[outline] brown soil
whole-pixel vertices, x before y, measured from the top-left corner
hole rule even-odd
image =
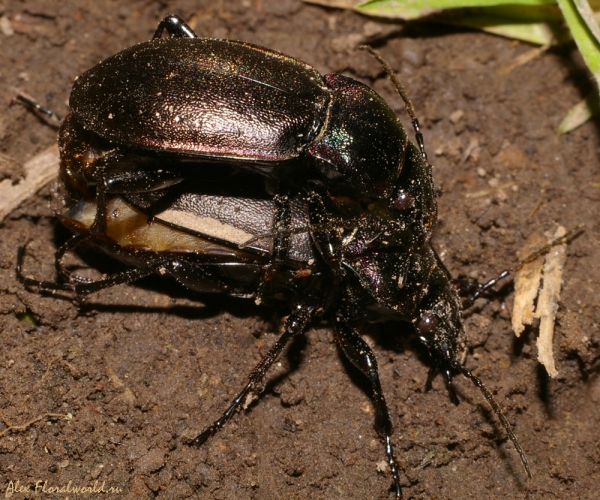
[[[378,471],[384,449],[373,428],[373,411],[360,377],[339,357],[328,324],[315,325],[287,351],[270,375],[263,397],[200,449],[183,443],[216,417],[246,381],[246,375],[276,337],[278,323],[273,312],[240,300],[194,296],[169,281],[155,279],[94,294],[81,308],[67,298],[26,292],[14,279],[16,247],[31,239],[26,273],[53,279],[53,250],[68,237],[49,209],[50,189],[46,189],[3,222],[0,245],[0,410],[4,424],[22,425],[45,413],[72,414],[72,421],[48,417],[0,436],[0,490],[47,480],[47,487],[101,483],[124,491],[107,496],[119,498],[284,499],[389,498],[390,475]],[[428,393],[424,389],[431,361],[403,324],[371,329],[368,335],[378,356],[382,380],[395,428],[394,438],[406,499],[593,499],[600,480],[600,391],[599,364],[600,284],[598,211],[600,207],[599,137],[597,124],[589,123],[568,136],[554,134],[562,115],[593,87],[574,48],[555,50],[505,75],[498,70],[531,47],[492,36],[431,26],[417,27],[379,42],[382,54],[399,70],[421,118],[437,186],[443,189],[434,244],[453,274],[484,280],[513,263],[519,249],[530,234],[585,222],[585,232],[570,245],[555,342],[559,378],[551,380],[537,363],[534,330],[518,341],[512,335],[504,300],[510,308],[510,286],[465,320],[473,348],[466,364],[489,385],[509,419],[531,463],[534,478],[529,482],[506,434],[476,388],[461,376],[454,379],[463,404],[454,407],[439,376]],[[12,36],[0,33],[0,87],[4,106],[0,118],[0,152],[21,162],[55,142],[55,132],[22,107],[7,105],[18,87],[64,116],[72,79],[101,59],[150,36],[163,15],[174,12],[189,20],[200,35],[244,40],[264,45],[305,60],[323,72],[342,70],[371,84],[402,115],[402,105],[375,61],[348,49],[371,33],[383,37],[391,28],[347,11],[327,10],[291,0],[195,1],[124,1],[26,0],[0,5],[15,31]],[[110,273],[112,261],[91,251],[82,254],[86,265]],[[34,498],[31,493],[16,493],[13,498]]]

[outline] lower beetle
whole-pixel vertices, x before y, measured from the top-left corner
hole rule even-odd
[[[417,126],[417,146],[410,141],[394,116],[393,132],[380,139],[387,145],[369,144],[369,133],[358,148],[349,146],[340,124],[363,127],[353,108],[344,107],[334,91],[324,89],[321,80],[315,85],[308,66],[271,51],[235,42],[204,41],[204,63],[228,72],[242,51],[251,50],[263,83],[270,71],[291,85],[313,110],[334,102],[318,127],[313,120],[301,134],[294,123],[280,136],[301,142],[283,145],[269,136],[264,143],[252,143],[252,154],[238,155],[249,147],[242,139],[228,138],[233,142],[205,141],[222,150],[195,154],[195,143],[180,129],[182,112],[191,107],[177,67],[169,60],[170,77],[178,85],[174,102],[162,98],[169,87],[156,87],[154,97],[138,96],[149,108],[130,107],[130,98],[109,84],[94,103],[88,88],[103,81],[109,72],[128,71],[125,65],[150,50],[151,72],[170,49],[180,58],[179,42],[139,45],[92,69],[77,81],[70,101],[74,112],[65,119],[60,135],[62,177],[74,202],[60,218],[76,235],[57,251],[56,266],[65,283],[41,282],[22,276],[20,250],[17,276],[27,286],[37,286],[44,290],[68,290],[83,295],[154,273],[170,274],[187,287],[204,292],[221,292],[267,302],[283,297],[291,306],[281,336],[250,374],[248,382],[221,416],[194,439],[200,445],[226,425],[251,392],[259,389],[264,376],[290,340],[302,334],[314,319],[324,317],[333,324],[335,340],[346,357],[369,379],[375,410],[375,429],[383,439],[396,497],[401,498],[400,479],[391,441],[392,425],[380,381],[374,353],[359,333],[362,323],[383,318],[413,323],[417,335],[435,356],[450,389],[452,372],[459,371],[479,388],[500,420],[530,476],[527,459],[492,394],[463,364],[467,349],[459,297],[443,264],[428,242],[437,216],[431,171]],[[64,254],[86,240],[134,268],[94,282],[73,274],[62,265]],[[335,176],[326,173],[315,153],[321,143],[332,159],[370,145],[372,155],[386,157],[388,147],[396,148],[392,171],[377,163],[372,169],[355,162],[350,172],[340,168]],[[361,83],[338,77],[328,79],[346,82],[345,97],[364,106],[364,95],[371,95],[383,110],[382,99]],[[199,94],[218,101],[228,96],[229,83],[205,82],[194,87]],[[173,15],[159,24],[156,39],[164,28],[178,37],[196,37],[189,27]],[[296,102],[273,119],[278,127],[290,115],[306,125]],[[204,129],[219,128],[222,122],[212,123],[213,107],[201,108]],[[265,157],[285,146],[297,156],[271,162]],[[283,68],[266,63],[260,52],[285,63]],[[155,140],[168,135],[178,147]],[[252,111],[269,114],[271,110],[258,107]],[[171,128],[160,125],[167,115]],[[245,79],[238,65],[235,74]],[[381,174],[382,184],[373,180]]]

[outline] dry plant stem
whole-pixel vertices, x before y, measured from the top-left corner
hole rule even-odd
[[[49,413],[45,413],[36,417],[22,425],[11,425],[3,416],[2,419],[7,427],[7,428],[0,432],[0,437],[2,437],[6,434],[12,431],[21,431],[25,430],[32,425],[37,422],[45,418],[57,418],[69,420],[69,415],[63,414]]]
[[[552,347],[556,314],[558,307],[558,301],[560,297],[562,282],[562,274],[566,258],[566,243],[555,247],[546,257],[543,270],[543,277],[544,283],[539,295],[535,316],[540,318],[540,333],[537,341],[538,351],[538,359],[545,367],[549,375],[554,378],[559,374],[555,366]],[[557,238],[562,236],[566,233],[564,227],[559,227],[553,237]]]
[[[58,145],[53,145],[29,160],[24,165],[25,178],[15,185],[10,179],[6,179],[0,182],[0,223],[14,210],[24,201],[36,193],[58,175],[59,167],[59,160]]]
[[[516,57],[511,61],[507,64],[501,66],[496,72],[499,75],[505,75],[510,73],[515,69],[528,63],[542,56],[552,45],[548,44],[540,47],[534,48]]]
[[[515,296],[511,320],[513,330],[518,338],[524,330],[526,325],[531,325],[534,318],[534,302],[537,296],[542,276],[542,269],[544,259],[541,257],[525,266],[518,272],[515,278]],[[546,241],[541,235],[537,234],[528,239],[520,253],[519,258],[521,261],[544,245]]]

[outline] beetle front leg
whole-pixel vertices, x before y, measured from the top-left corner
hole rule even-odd
[[[197,38],[197,36],[193,30],[177,15],[169,15],[162,20],[159,24],[152,39],[160,39],[165,30],[171,37],[192,38]]]
[[[302,334],[314,314],[314,307],[299,303],[288,317],[285,323],[285,329],[283,333],[269,351],[252,371],[249,376],[249,382],[235,398],[232,403],[219,419],[217,420],[194,439],[194,443],[201,446],[207,439],[215,434],[229,421],[243,402],[249,392],[257,387],[261,382],[269,369],[291,339],[298,335]]]
[[[381,387],[375,355],[358,331],[349,325],[339,312],[335,319],[335,337],[338,344],[349,361],[363,373],[369,380],[372,390],[372,400],[375,407],[375,429],[384,440],[386,453],[394,484],[393,486],[397,499],[402,496],[398,467],[393,454],[393,448],[391,443],[392,425],[384,395]]]

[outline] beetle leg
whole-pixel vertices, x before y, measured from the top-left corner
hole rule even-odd
[[[197,36],[193,30],[177,15],[168,15],[159,24],[152,39],[160,39],[165,30],[172,37],[193,38],[197,38]]]
[[[87,232],[71,238],[66,244],[61,247],[57,253],[57,266],[60,270],[60,275],[70,281],[66,283],[47,281],[41,281],[26,277],[22,271],[22,267],[26,246],[19,247],[17,256],[16,275],[17,279],[27,287],[37,287],[41,290],[46,291],[64,291],[75,292],[79,297],[121,284],[133,282],[158,271],[170,265],[172,266],[174,262],[160,263],[155,265],[139,268],[132,268],[119,273],[114,274],[102,279],[94,281],[86,279],[71,273],[60,264],[60,260],[64,254],[58,256],[68,243],[74,240],[79,240],[72,246],[75,246],[83,240],[79,236],[88,236]]]
[[[62,117],[51,110],[42,106],[37,102],[31,98],[22,93],[18,93],[11,101],[11,105],[15,102],[19,102],[35,112],[38,116],[41,115],[46,119],[51,120],[51,122],[48,122],[51,126],[56,127],[59,125],[62,120]]]
[[[274,220],[274,233],[272,257],[272,261],[277,265],[283,262],[287,255],[289,244],[290,235],[288,230],[290,226],[292,217],[290,207],[290,201],[288,195],[278,195],[273,197],[275,215]]]
[[[499,281],[513,273],[520,270],[526,265],[536,260],[540,257],[549,253],[552,248],[558,245],[564,244],[579,234],[584,226],[578,225],[562,236],[557,238],[530,255],[521,260],[511,267],[503,271],[496,276],[485,283],[477,285],[477,291],[463,304],[463,308],[467,308],[473,305],[477,298],[478,298],[486,291],[495,285]]]
[[[81,283],[85,283],[89,281],[70,273],[62,263],[64,257],[66,253],[75,249],[82,243],[89,239],[95,234],[100,234],[105,233],[107,222],[107,206],[105,181],[97,185],[96,194],[96,202],[97,208],[94,220],[90,228],[76,235],[65,242],[57,251],[55,255],[55,268],[60,278],[72,283],[74,281]],[[42,289],[49,290],[63,290],[66,288],[55,288],[47,287],[52,282],[44,282],[46,286],[39,285]],[[19,265],[17,275],[19,278],[20,269]],[[34,286],[32,282],[28,286]],[[22,252],[20,256],[22,261]],[[24,280],[23,283],[27,284]]]
[[[248,393],[259,385],[269,369],[291,339],[298,335],[302,334],[314,314],[314,307],[299,303],[288,317],[285,323],[285,330],[276,342],[249,375],[249,382],[235,398],[231,404],[218,420],[209,426],[200,434],[194,439],[194,443],[201,446],[206,440],[220,430],[232,417],[245,399]]]
[[[144,267],[133,268],[113,274],[98,280],[89,280],[71,273],[61,265],[61,275],[70,281],[65,283],[37,280],[24,276],[22,272],[22,265],[26,247],[19,247],[18,251],[16,271],[17,279],[27,287],[37,287],[44,291],[64,291],[73,292],[80,297],[111,287],[136,281],[152,274],[169,274],[179,281],[181,276],[193,276],[198,280],[204,279],[215,284],[222,291],[232,293],[230,287],[208,271],[210,264],[198,264],[179,259],[160,260]],[[76,236],[67,242],[77,239],[81,236],[86,236],[87,232]],[[62,251],[66,244],[57,252],[57,256]],[[62,255],[57,258],[61,259]]]
[[[93,234],[101,234],[106,232],[108,211],[107,206],[107,191],[108,179],[104,179],[96,186],[96,200],[97,208],[94,220],[88,231]]]
[[[397,499],[402,496],[398,467],[394,457],[391,441],[392,425],[389,413],[380,382],[375,355],[358,331],[349,325],[339,312],[335,319],[335,338],[348,360],[368,378],[372,389],[372,400],[375,407],[375,428],[378,433],[385,441],[385,449],[394,484],[393,486]]]
[[[271,255],[271,259],[264,269],[264,274],[257,292],[257,300],[261,302],[267,290],[267,286],[275,277],[287,255],[289,247],[290,234],[289,230],[292,216],[290,206],[289,196],[276,194],[273,198],[274,213],[273,222],[273,239]]]
[[[55,253],[55,267],[60,280],[61,279],[71,283],[74,281],[79,282],[85,282],[86,280],[78,276],[72,274],[63,264],[63,259],[66,253],[73,250],[92,236],[90,231],[86,231],[74,236],[65,242]]]
[[[71,238],[58,249],[55,255],[55,267],[58,275],[65,283],[37,280],[25,276],[22,271],[24,257],[28,243],[18,248],[16,268],[16,279],[27,287],[36,287],[46,291],[76,291],[76,284],[90,283],[91,281],[73,274],[62,264],[62,260],[67,252],[75,248],[80,244],[91,237],[91,233],[88,230]]]

